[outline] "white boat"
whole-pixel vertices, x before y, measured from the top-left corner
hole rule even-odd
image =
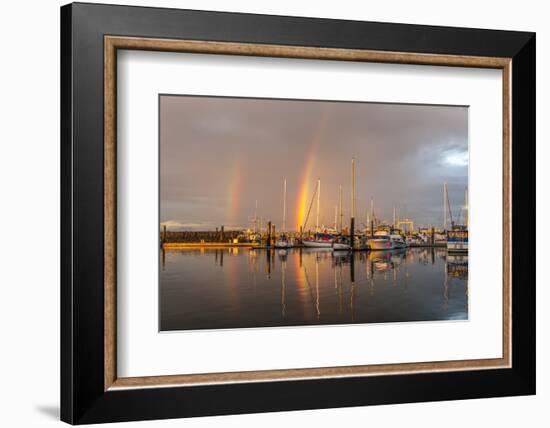
[[[274,247],[277,248],[283,249],[290,248],[293,246],[291,242],[283,235],[275,242]]]
[[[351,246],[346,242],[342,239],[338,240],[335,240],[332,245],[333,250],[336,251],[347,251],[351,250]]]
[[[398,235],[394,234],[389,236],[393,244],[393,248],[398,249],[407,248],[408,246],[407,242],[404,240],[402,236],[397,234]]]
[[[347,251],[351,250],[351,246],[349,244],[343,243],[333,243],[333,250],[338,251]]]
[[[394,243],[391,238],[391,236],[388,232],[384,231],[378,231],[368,240],[369,250],[390,250],[395,248]]]
[[[304,246],[310,248],[331,248],[332,246],[332,244],[330,243],[318,241],[308,240],[304,240],[303,243]]]
[[[305,238],[302,242],[305,247],[318,248],[330,248],[333,246],[334,240],[333,236],[328,234],[318,233],[311,238]]]
[[[331,242],[312,240],[303,240],[303,244],[305,247],[312,248],[332,248],[332,244]]]

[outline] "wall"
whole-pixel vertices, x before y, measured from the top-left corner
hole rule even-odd
[[[2,64],[0,68],[1,133],[0,180],[4,202],[0,211],[1,277],[0,323],[2,334],[0,361],[2,408],[2,426],[23,426],[42,427],[58,424],[59,371],[58,367],[59,351],[59,237],[59,6],[63,3],[56,0],[5,2],[2,6]],[[380,21],[537,31],[538,65],[538,212],[539,226],[548,207],[548,192],[541,184],[550,182],[548,168],[542,169],[549,159],[547,118],[550,114],[546,97],[550,95],[548,84],[549,67],[550,35],[543,2],[531,0],[517,1],[470,1],[452,2],[395,0],[391,2],[361,2],[346,0],[335,2],[315,2],[284,0],[257,2],[241,0],[149,1],[126,1],[131,4]],[[509,427],[524,425],[542,426],[549,418],[543,407],[550,400],[548,358],[548,316],[543,307],[550,294],[543,286],[543,273],[538,272],[538,396],[532,397],[508,398],[311,411],[153,422],[146,426],[225,427],[288,426],[334,426],[353,425],[425,427],[460,427],[489,422],[492,426]],[[538,266],[550,255],[538,236]]]

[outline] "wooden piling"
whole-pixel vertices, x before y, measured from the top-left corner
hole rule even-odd
[[[267,247],[271,247],[271,234],[272,228],[271,221],[268,221],[267,233],[266,240],[266,245]]]
[[[431,245],[433,246],[435,243],[435,229],[436,228],[432,227],[431,232]]]
[[[225,239],[224,231],[224,227],[222,224],[221,228],[220,241],[222,241],[222,243]]]
[[[350,243],[352,251],[355,247],[354,242],[354,236],[355,218],[353,217],[351,217],[350,224]]]
[[[355,243],[354,238],[355,228],[356,206],[356,199],[355,166],[355,160],[356,159],[352,158],[351,165],[351,171],[352,191],[351,208],[350,231],[350,244],[352,252],[355,248]]]

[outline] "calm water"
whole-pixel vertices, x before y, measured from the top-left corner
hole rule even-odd
[[[188,249],[161,253],[160,292],[160,318],[161,330],[177,330],[366,323],[448,320],[466,320],[468,316],[468,277],[467,256],[448,256],[445,249],[418,248],[380,252],[355,252],[353,256],[324,250],[301,249],[285,250],[264,250],[240,248]]]

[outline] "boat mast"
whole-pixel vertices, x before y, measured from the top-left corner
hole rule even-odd
[[[445,199],[444,204],[446,201],[446,207],[447,207],[444,211],[445,214],[444,219],[444,229],[445,229],[447,221],[447,215],[446,217],[447,211],[446,211],[448,208],[449,215],[449,219],[451,223],[451,228],[454,228],[454,223],[452,215],[451,205],[450,204],[448,192],[447,182],[444,182],[444,197]]]
[[[445,181],[443,184],[443,216],[444,214],[443,221],[443,230],[447,229],[446,228],[447,222],[447,204],[446,206],[447,199],[447,195],[446,197],[447,191],[447,184]]]
[[[316,232],[319,232],[319,223],[320,205],[320,191],[321,191],[320,187],[321,183],[319,178],[318,180],[317,187],[317,205],[316,224]]]
[[[371,197],[370,204],[370,222],[371,236],[373,235],[374,223],[374,202],[373,197]]]
[[[466,186],[465,191],[465,224],[466,230],[468,227],[468,189]]]
[[[393,207],[393,228],[397,227],[396,226],[396,209],[394,205]]]
[[[340,184],[339,189],[339,215],[340,221],[339,230],[341,234],[343,227],[343,212],[342,191],[342,187]]]
[[[338,231],[338,205],[335,205],[334,220],[334,230],[337,231]]]
[[[309,206],[304,223],[302,226],[302,231],[305,231],[308,221],[315,197],[319,189],[316,187],[314,194],[313,193],[311,201],[309,205]]]
[[[284,233],[286,230],[286,200],[287,182],[285,177],[284,179],[283,206],[283,219],[282,232]]]
[[[256,198],[255,205],[254,223],[254,232],[257,233],[258,231],[258,222],[257,215],[258,201]]]

